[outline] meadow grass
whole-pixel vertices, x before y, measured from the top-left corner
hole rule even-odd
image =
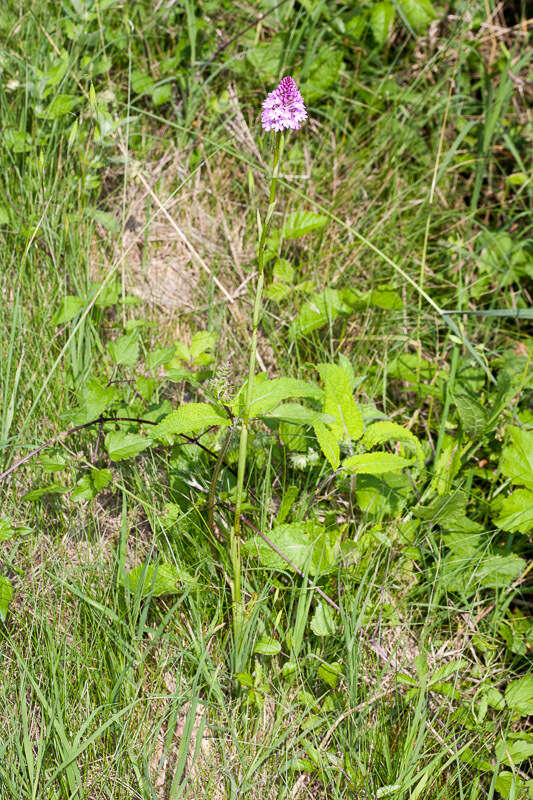
[[[2,570],[15,588],[0,634],[0,799],[147,798],[420,798],[464,800],[531,797],[531,732],[505,692],[511,681],[530,676],[532,633],[528,589],[531,531],[497,529],[491,505],[512,488],[498,466],[510,425],[532,430],[530,54],[525,4],[453,3],[423,35],[398,18],[386,46],[350,32],[351,4],[194,2],[175,3],[11,2],[0,13],[0,113],[3,136],[0,206],[2,305],[0,312],[1,471],[7,471],[37,446],[75,425],[92,376],[117,382],[116,416],[144,417],[150,402],[178,405],[212,396],[213,384],[197,376],[215,368],[224,392],[246,380],[258,207],[267,208],[269,143],[258,127],[260,103],[284,73],[296,75],[309,108],[309,124],[287,142],[273,227],[279,229],[294,210],[326,215],[328,225],[283,245],[296,274],[284,297],[267,299],[258,333],[257,362],[269,375],[317,379],[313,364],[349,359],[360,406],[408,427],[423,441],[426,469],[391,484],[373,508],[372,482],[333,474],[325,461],[312,461],[316,440],[308,431],[303,449],[283,450],[277,431],[258,423],[249,451],[244,517],[267,533],[296,485],[287,521],[319,519],[344,531],[336,568],[315,581],[341,609],[326,636],[313,577],[267,568],[248,550],[242,574],[246,621],[241,649],[242,674],[237,677],[229,604],[232,569],[226,536],[233,506],[239,437],[234,431],[217,487],[216,525],[209,529],[207,500],[222,435],[211,430],[196,443],[148,448],[135,458],[112,463],[104,450],[105,424],[62,439],[2,480],[2,517],[15,527],[15,536],[1,536]],[[366,303],[350,313],[330,311],[321,328],[293,337],[289,327],[308,298],[325,290],[395,291],[402,307]],[[216,335],[215,361],[192,365],[197,379],[167,381],[160,366],[146,367],[155,348],[190,341],[199,330]],[[506,367],[514,387],[489,434],[467,434],[455,390],[465,386],[489,408],[497,400],[490,381]],[[138,565],[171,564],[183,577],[177,594],[157,594],[129,584],[126,575]],[[457,534],[434,499],[448,496],[482,539],[473,551],[455,546]],[[107,343],[139,328],[142,346],[130,367],[109,366]],[[72,490],[92,465],[112,470],[113,482],[91,500],[73,500]],[[506,583],[480,577],[488,558],[508,558],[524,564]],[[84,297],[77,314],[57,323],[66,296]],[[143,405],[141,376],[159,380],[152,399]],[[453,476],[454,435],[464,448],[460,467]],[[53,489],[27,500],[27,492],[52,486],[69,489],[63,494]],[[280,644],[270,656],[261,641]]]

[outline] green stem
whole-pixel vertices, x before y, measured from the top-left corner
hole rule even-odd
[[[240,648],[244,611],[242,595],[240,539],[241,541],[241,513],[246,462],[250,411],[253,397],[258,328],[261,314],[264,279],[264,258],[266,243],[272,220],[276,199],[277,180],[283,145],[282,133],[275,133],[274,156],[269,198],[269,205],[263,225],[258,217],[259,233],[259,242],[257,259],[258,267],[258,274],[252,320],[252,333],[250,346],[248,380],[244,407],[241,424],[235,509],[235,519],[230,541],[230,553],[233,574],[232,591],[234,644],[237,664],[239,662]]]

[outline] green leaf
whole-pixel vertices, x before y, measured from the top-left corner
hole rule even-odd
[[[342,674],[342,665],[340,662],[326,663],[325,662],[320,664],[317,671],[318,677],[326,683],[330,688],[335,688]]]
[[[446,524],[448,521],[454,523],[457,519],[465,514],[466,498],[462,491],[458,490],[452,493],[443,494],[426,506],[419,506],[414,509],[414,514],[421,519],[433,524]]]
[[[156,107],[166,103],[170,102],[172,98],[172,87],[170,83],[167,83],[154,87],[151,92],[152,100]]]
[[[23,499],[31,501],[37,501],[42,497],[48,495],[61,495],[66,493],[70,490],[68,488],[55,483],[32,490],[23,495]]]
[[[529,758],[533,755],[533,741],[519,740],[502,740],[497,745],[495,749],[495,754],[498,759],[507,765],[512,764],[517,765]]]
[[[152,444],[152,439],[138,434],[128,433],[121,431],[112,431],[107,434],[105,438],[105,443],[106,449],[112,461],[118,461],[130,458],[140,453]]]
[[[398,7],[408,23],[416,33],[422,33],[437,16],[436,12],[430,0],[398,0]]]
[[[190,357],[193,362],[197,360],[199,356],[209,351],[212,351],[216,343],[216,333],[209,331],[199,331],[193,335],[190,347]]]
[[[155,83],[153,78],[147,73],[140,70],[133,70],[131,74],[131,87],[136,94],[141,95],[148,93],[152,93]]]
[[[318,523],[310,521],[278,525],[269,532],[268,537],[276,547],[296,565],[302,571],[308,570],[310,575],[317,575],[322,574],[332,568],[336,561],[336,556],[339,534],[338,530],[328,531]],[[256,536],[243,544],[243,550],[250,555],[257,555],[262,565],[268,568],[291,571],[292,567],[280,556],[260,537]]]
[[[310,627],[315,635],[322,637],[331,635],[335,632],[336,626],[334,613],[330,606],[323,601],[318,601],[314,614],[311,620]]]
[[[337,437],[332,430],[321,422],[317,421],[314,425],[314,430],[316,438],[324,456],[330,464],[334,472],[339,468],[340,460],[340,450]]]
[[[299,238],[317,229],[323,228],[328,222],[328,217],[308,211],[297,211],[288,215],[282,229],[282,237],[285,239],[292,239]]]
[[[119,233],[121,228],[119,222],[111,213],[96,209],[88,209],[87,213],[94,221],[102,225],[108,231],[115,234]]]
[[[63,324],[73,319],[85,306],[86,300],[78,296],[68,295],[63,301],[61,306],[52,319],[52,325],[57,326]]]
[[[38,117],[53,120],[66,115],[76,107],[80,101],[80,97],[68,94],[60,94],[55,96],[48,106],[44,108],[40,106],[35,106],[35,112]]]
[[[299,494],[299,487],[291,484],[286,490],[284,494],[276,517],[276,524],[280,525],[285,521],[293,505]]]
[[[412,464],[412,459],[407,459],[397,455],[378,451],[379,452],[367,453],[353,456],[348,458],[343,461],[342,467],[348,471],[360,474],[380,475],[385,473],[399,471]]]
[[[508,706],[516,715],[523,716],[528,716],[533,714],[533,674],[529,674],[521,678],[511,682],[507,687],[505,693],[505,699]]]
[[[491,507],[493,514],[493,521],[496,526],[506,531],[525,534],[533,530],[533,491],[526,489],[518,489],[503,500],[499,497],[494,501]]]
[[[151,595],[155,597],[178,594],[183,591],[184,585],[194,585],[195,581],[185,570],[179,569],[172,564],[163,562],[157,565],[145,564],[138,565],[127,574],[126,578],[130,592],[145,597]]]
[[[108,350],[112,359],[117,365],[134,366],[138,360],[139,352],[139,348],[138,331],[135,329],[130,332],[123,335],[114,341],[108,344]]]
[[[115,385],[105,386],[95,377],[90,377],[84,388],[82,394],[85,411],[85,421],[96,419],[101,416],[106,409],[115,401],[118,393]]]
[[[522,485],[533,490],[533,431],[526,431],[514,426],[510,426],[507,431],[507,443],[502,451],[500,461],[500,469],[503,475],[510,478],[513,484]]]
[[[8,578],[0,575],[0,619],[3,623],[6,620],[7,610],[13,594],[13,586]]]
[[[369,305],[388,310],[403,310],[404,304],[399,294],[390,287],[388,286],[381,286],[376,289],[371,290],[369,298]],[[363,294],[356,301],[358,305],[364,296]]]
[[[92,499],[112,481],[112,474],[109,469],[92,469],[89,474],[85,475],[77,481],[76,486],[71,495],[71,500],[75,502]]]
[[[389,440],[404,442],[414,449],[416,456],[421,465],[424,461],[423,452],[421,444],[417,437],[408,429],[396,423],[387,421],[379,421],[369,426],[365,432],[362,441],[366,448],[371,449],[377,445]]]
[[[217,408],[206,403],[189,403],[172,412],[151,430],[152,437],[158,439],[173,435],[186,434],[192,434],[211,426],[227,426],[231,424],[229,419]]]
[[[311,297],[309,301],[304,304],[291,324],[290,332],[292,337],[307,335],[314,330],[318,329],[333,321],[340,315],[346,315],[352,312],[352,308],[345,302],[340,291],[328,288],[323,293],[314,293]]]
[[[10,540],[14,536],[15,532],[10,520],[6,518],[0,518],[0,542],[4,542]]]
[[[284,46],[281,37],[275,37],[266,42],[262,43],[247,52],[246,59],[251,63],[254,73],[266,80],[270,81],[278,78]]]
[[[320,98],[332,87],[336,84],[343,65],[343,52],[342,48],[332,49],[329,47],[322,47],[315,58],[310,69],[308,80],[302,85],[301,90],[304,98],[307,103],[312,103]]]
[[[323,412],[333,418],[335,422],[328,425],[339,441],[351,440],[356,441],[362,436],[364,428],[364,422],[360,411],[353,397],[350,378],[342,366],[331,364],[318,364],[317,368],[324,383],[325,391],[325,398],[323,408]]]
[[[250,410],[250,417],[265,416],[286,399],[296,397],[306,397],[311,399],[320,400],[323,395],[322,390],[315,384],[306,381],[285,377],[270,380],[256,376]],[[244,402],[247,385],[246,383],[239,391],[232,401],[231,406],[235,414],[242,415],[244,408]]]
[[[377,2],[372,8],[370,14],[370,26],[376,43],[381,46],[385,43],[389,35],[395,12],[394,6],[388,2]]]
[[[477,399],[464,392],[459,391],[454,394],[453,399],[455,403],[462,428],[468,437],[472,438],[476,438],[482,435],[486,430],[488,423],[488,417],[486,409],[481,405]]]
[[[271,411],[265,413],[264,416],[270,419],[277,419],[296,424],[312,426],[317,421],[327,421],[330,419],[325,415],[298,403],[292,403],[282,403]]]
[[[526,565],[525,560],[513,554],[506,556],[496,555],[490,556],[483,560],[477,571],[476,576],[482,585],[489,588],[507,588],[516,580],[525,569]]]
[[[275,639],[268,637],[261,637],[256,643],[254,649],[254,653],[264,655],[270,656],[278,654],[281,650],[281,645],[279,641]]]
[[[165,364],[171,361],[175,354],[176,350],[175,346],[170,346],[168,347],[159,347],[147,354],[146,361],[148,368],[152,371],[162,364]]]

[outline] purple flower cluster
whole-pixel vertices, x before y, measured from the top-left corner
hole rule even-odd
[[[281,131],[287,129],[298,130],[307,118],[307,113],[303,99],[292,77],[288,76],[282,79],[276,89],[268,94],[263,103],[262,118],[262,128],[267,131]]]

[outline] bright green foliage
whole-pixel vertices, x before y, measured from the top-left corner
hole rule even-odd
[[[5,623],[8,607],[14,590],[10,580],[2,575],[0,575],[0,620]]]
[[[510,426],[507,431],[507,440],[500,459],[500,469],[503,475],[511,479],[513,484],[523,486],[533,490],[533,431],[526,431],[516,427]]]
[[[393,454],[382,452],[373,452],[349,457],[344,460],[342,464],[343,469],[356,474],[379,475],[391,472],[399,471],[412,464],[412,460]]]
[[[127,573],[124,581],[131,593],[144,597],[150,596],[157,597],[167,595],[180,594],[185,589],[194,585],[194,581],[188,573],[172,564],[163,562],[155,565],[146,563],[138,565]]]
[[[195,433],[213,425],[226,426],[231,423],[223,414],[220,410],[206,403],[189,403],[172,412],[150,431],[152,438],[159,439],[169,436],[176,436],[180,434],[190,434]]]
[[[273,544],[299,569],[315,576],[328,572],[335,565],[339,535],[338,529],[328,530],[317,522],[299,522],[274,526],[267,536]],[[269,568],[293,571],[292,567],[260,537],[256,536],[248,541],[245,546],[246,552],[252,555],[257,555],[262,565]]]
[[[508,685],[505,691],[505,701],[514,714],[521,716],[527,716],[533,714],[533,675],[530,674],[513,681]]]
[[[389,2],[377,2],[372,7],[370,13],[370,26],[376,43],[381,46],[386,42],[389,36],[395,14],[395,9],[393,4]]]
[[[323,637],[332,635],[335,631],[336,627],[336,623],[334,613],[330,606],[323,601],[321,599],[317,604],[315,611],[310,623],[311,630],[318,636]]]
[[[492,506],[493,512],[493,520],[495,525],[504,530],[511,532],[519,532],[525,534],[533,530],[533,491],[526,489],[517,489],[504,499],[498,498],[494,502]]]
[[[366,430],[363,437],[362,442],[369,449],[377,445],[387,441],[392,441],[405,442],[409,447],[415,451],[419,463],[423,463],[423,453],[421,444],[418,438],[408,429],[396,423],[385,421],[380,421],[369,426]]]
[[[323,412],[333,418],[334,422],[329,423],[329,428],[339,441],[351,440],[356,441],[362,437],[364,426],[362,415],[353,397],[350,379],[342,367],[332,364],[319,364],[317,368],[324,384],[325,397],[323,407]]]
[[[129,433],[122,431],[112,431],[107,434],[105,438],[105,443],[106,449],[112,461],[119,461],[133,457],[137,455],[151,445],[153,439],[137,434]]]

